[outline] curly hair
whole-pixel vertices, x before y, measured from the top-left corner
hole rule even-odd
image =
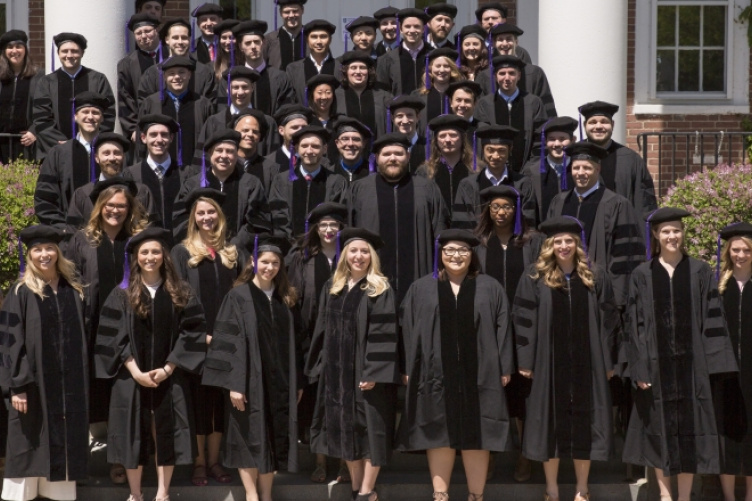
[[[199,197],[190,212],[186,239],[182,242],[191,256],[187,263],[189,267],[197,267],[203,259],[211,259],[211,254],[209,248],[214,249],[219,256],[224,266],[229,269],[235,268],[238,261],[238,252],[236,246],[232,244],[228,244],[226,240],[226,219],[222,210],[218,203],[213,199],[206,197]],[[195,213],[196,213],[197,202],[204,202],[209,204],[217,211],[217,223],[214,228],[210,233],[208,242],[204,242],[200,234],[197,226]]]
[[[181,309],[186,306],[192,295],[191,289],[187,282],[183,281],[178,274],[172,261],[171,256],[167,249],[161,243],[163,263],[160,269],[160,273],[165,291],[169,294],[175,308]],[[131,254],[130,277],[126,293],[132,310],[141,318],[146,318],[150,311],[150,299],[141,277],[141,269],[138,263],[137,255],[140,248],[148,240],[140,244]]]
[[[724,245],[721,252],[721,260],[720,275],[718,283],[718,289],[719,293],[723,294],[733,276],[733,271],[734,265],[731,259],[730,249],[733,238],[730,238]],[[740,236],[738,237],[752,252],[752,238],[745,236]]]
[[[431,141],[430,152],[430,156],[424,164],[428,178],[433,179],[441,163],[443,163],[443,156],[438,146],[438,142],[435,138]],[[473,163],[473,151],[465,133],[459,132],[462,137],[462,153],[461,162],[469,171],[472,167]]]
[[[280,261],[280,268],[273,280],[275,290],[283,300],[284,304],[290,308],[294,307],[297,303],[298,295],[297,289],[290,284],[284,264],[284,256],[275,252],[271,252],[279,257]],[[254,259],[250,258],[242,272],[235,281],[233,285],[235,287],[246,284],[255,278]],[[266,251],[259,254],[259,258],[265,254],[272,251]]]
[[[539,256],[535,266],[535,271],[530,277],[535,280],[542,278],[546,286],[555,289],[565,288],[566,284],[565,274],[558,265],[556,259],[554,252],[554,237],[549,237],[543,242]],[[594,274],[588,265],[588,258],[581,245],[580,237],[576,235],[572,235],[576,243],[575,264],[575,270],[585,286],[592,291],[595,284]]]
[[[388,279],[382,272],[379,256],[376,251],[370,243],[366,242],[370,252],[370,261],[365,281],[361,287],[369,297],[377,297],[390,287]],[[332,278],[332,285],[329,291],[331,295],[339,294],[344,288],[350,276],[351,271],[346,255],[349,248],[352,242],[346,245],[342,251],[335,271]]]
[[[377,81],[376,70],[374,66],[370,66],[368,69],[368,77],[366,87],[366,89],[372,89],[375,85]],[[343,89],[348,89],[350,86],[347,76],[347,72],[349,68],[349,64],[341,66],[341,75],[340,84]]]
[[[460,65],[458,68],[459,72],[467,79],[469,79],[469,75],[472,73],[476,76],[485,69],[489,67],[489,54],[485,44],[481,45],[481,52],[476,66],[473,70],[467,63],[467,59],[462,52],[460,47]]]
[[[474,231],[475,236],[479,239],[484,246],[487,246],[489,238],[495,233],[495,224],[490,213],[490,203],[486,203],[483,207],[481,213],[478,217],[478,224]],[[518,235],[513,235],[509,242],[514,246],[520,248],[524,246],[530,239],[535,230],[531,228],[526,218],[522,216],[522,234]],[[515,210],[509,217],[512,227],[514,227],[514,223],[516,216],[516,205]],[[517,200],[503,197],[498,198],[505,198],[511,201],[514,206]]]
[[[148,219],[146,211],[141,202],[130,193],[129,190],[122,186],[115,185],[107,188],[101,192],[92,210],[91,215],[87,224],[83,231],[89,243],[93,247],[98,247],[102,240],[105,234],[104,229],[104,223],[102,217],[102,210],[108,201],[117,194],[122,194],[126,197],[129,207],[128,214],[124,223],[123,227],[128,235],[132,236],[140,232],[148,226]]]

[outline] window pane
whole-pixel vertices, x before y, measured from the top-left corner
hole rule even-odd
[[[247,20],[251,19],[252,5],[251,0],[220,0],[220,4],[224,11],[224,19],[232,19]]]
[[[0,4],[0,33],[4,33],[8,30],[6,16],[6,9],[7,5],[5,4]]]
[[[726,8],[723,6],[706,6],[704,9],[703,32],[704,38],[704,46],[725,46],[726,28]]]
[[[712,92],[720,92],[725,91],[725,56],[723,50],[705,50],[703,53],[703,91]]]
[[[676,42],[675,38],[676,16],[676,6],[658,6],[657,31],[657,42],[658,46],[675,46]]]
[[[672,92],[676,90],[674,86],[675,66],[675,50],[657,50],[657,65],[656,63],[657,72],[656,79],[658,92]]]
[[[679,6],[679,46],[700,46],[700,18],[701,6]]]
[[[446,0],[415,0],[414,5],[417,9],[418,8],[422,10],[430,5],[438,3],[442,3]],[[453,3],[451,2],[445,2],[448,3]]]
[[[701,91],[699,83],[699,74],[700,50],[679,50],[679,86],[678,91]]]

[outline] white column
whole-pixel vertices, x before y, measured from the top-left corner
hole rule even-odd
[[[627,0],[579,0],[575,1],[539,0],[539,30],[538,63],[546,72],[555,101],[558,115],[577,118],[579,105],[596,100],[611,102],[621,107],[615,118],[614,140],[624,143],[626,136],[627,52]]]
[[[517,5],[516,18],[517,26],[525,32],[519,39],[519,44],[526,49],[534,63],[538,64],[539,56],[539,0],[518,0]]]
[[[102,73],[107,77],[114,94],[117,96],[117,62],[126,55],[124,35],[125,25],[133,11],[133,1],[110,0],[44,0],[45,34],[45,63],[47,72],[51,71],[50,55],[54,36],[62,32],[72,32],[82,34],[87,40],[87,48],[83,56],[82,65]],[[55,50],[55,67],[59,69],[60,63]],[[131,45],[133,40],[131,35]]]

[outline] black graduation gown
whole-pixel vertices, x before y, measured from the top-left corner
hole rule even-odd
[[[302,168],[296,168],[297,181],[289,181],[289,171],[279,173],[273,178],[268,199],[272,222],[275,235],[291,239],[304,232],[304,225],[305,219],[312,209],[321,203],[326,202],[344,203],[347,187],[345,179],[329,170],[326,166],[322,165],[319,172],[310,183],[306,182],[302,173]]]
[[[409,149],[410,154],[409,165],[411,174],[415,174],[420,166],[427,160],[426,149],[426,139],[424,134],[418,134],[416,140]]]
[[[98,246],[93,246],[82,230],[77,230],[66,249],[65,256],[74,263],[82,281],[86,286],[84,290],[84,325],[88,343],[89,358],[89,394],[90,398],[89,419],[91,423],[107,421],[109,412],[110,382],[96,379],[94,359],[96,337],[100,319],[101,308],[112,290],[119,285],[123,278],[125,246],[130,235],[122,230],[113,243],[105,235]]]
[[[525,165],[522,170],[522,174],[530,179],[530,184],[533,191],[535,210],[535,218],[530,221],[534,221],[536,227],[547,219],[549,208],[554,197],[561,193],[561,179],[559,178],[546,159],[546,173],[540,174],[540,156],[532,157]],[[575,186],[571,174],[571,160],[568,158],[566,167],[567,177],[567,186],[570,190]]]
[[[157,221],[164,229],[172,230],[173,224],[172,216],[174,203],[181,187],[189,177],[195,175],[196,168],[189,166],[178,167],[173,157],[171,165],[162,179],[159,179],[154,171],[145,160],[127,168],[124,172],[124,176],[144,185],[148,188],[151,194],[155,208],[155,214],[150,214],[150,220]]]
[[[301,40],[306,35],[302,29],[293,39],[281,26],[278,30],[271,31],[264,36],[263,56],[268,65],[274,68],[284,71],[289,63],[305,58],[307,50],[305,40]]]
[[[342,73],[340,62],[333,57],[330,52],[328,59],[324,63],[320,72],[318,72],[315,65],[310,57],[290,63],[287,67],[285,71],[293,89],[296,102],[303,104],[305,101],[306,82],[315,76],[321,74],[333,75],[339,80]]]
[[[394,428],[396,385],[400,383],[397,320],[393,291],[388,289],[373,299],[361,289],[362,281],[352,290],[345,289],[337,295],[328,294],[332,283],[328,280],[320,296],[319,312],[309,354],[307,358],[305,372],[311,379],[318,380],[318,391],[311,432],[311,451],[351,461],[368,458],[374,466],[385,466],[391,454]],[[359,382],[376,382],[373,390],[361,391],[357,386]]]
[[[67,231],[74,233],[88,224],[94,204],[91,200],[90,196],[94,188],[95,183],[89,183],[76,189],[68,207],[66,219]],[[144,184],[137,183],[137,193],[136,198],[142,205],[148,215],[155,213],[155,207],[153,199],[149,190]]]
[[[256,81],[251,101],[254,108],[263,111],[266,115],[273,116],[281,105],[295,102],[295,95],[293,87],[285,72],[275,67],[267,65],[260,73],[260,78]],[[277,133],[275,129],[269,133]]]
[[[585,224],[588,252],[592,263],[607,272],[612,285],[616,303],[622,310],[627,303],[629,284],[629,277],[633,270],[645,260],[642,222],[628,201],[623,197],[601,186],[603,193],[593,218],[592,228]],[[565,203],[573,196],[574,190],[569,190],[558,195],[552,200],[548,215],[549,218],[566,214],[564,210]],[[580,218],[585,219],[581,213]]]
[[[205,141],[214,134],[229,128],[234,128],[232,123],[235,115],[231,114],[230,109],[225,103],[216,105],[217,112],[209,117],[200,128],[200,132],[197,141],[193,162],[196,165],[201,165],[201,154]],[[277,131],[277,124],[271,116],[265,115],[265,121],[268,132],[265,138],[257,145],[257,153],[262,156],[267,155],[281,146],[281,139]]]
[[[195,50],[190,55],[200,63],[205,64],[209,64],[213,62],[211,56],[210,50],[208,45],[204,41],[200,36],[195,42]]]
[[[613,452],[612,405],[607,373],[615,367],[614,347],[619,337],[620,323],[618,311],[614,303],[610,283],[604,275],[596,272],[595,290],[587,289],[577,276],[573,281],[569,310],[566,314],[567,290],[553,290],[545,284],[542,278],[534,280],[529,276],[535,271],[532,266],[522,276],[517,286],[513,310],[518,365],[520,369],[533,370],[531,392],[526,402],[527,412],[522,448],[522,454],[528,459],[543,461],[559,457],[571,457],[575,459],[609,460]],[[590,422],[588,427],[577,426],[589,416]],[[563,322],[563,318],[580,320],[579,324]],[[578,384],[580,389],[589,386],[589,391],[573,391]]]
[[[400,322],[404,343],[406,372],[409,377],[405,405],[397,436],[398,450],[413,451],[445,447],[499,451],[511,450],[512,443],[509,428],[509,417],[501,377],[515,372],[509,305],[505,292],[494,278],[481,274],[474,278],[465,278],[456,297],[452,294],[450,282],[435,280],[431,274],[413,283],[400,307]]]
[[[136,49],[118,62],[117,69],[118,117],[124,136],[130,139],[133,133],[137,131],[138,113],[138,90],[141,78],[144,72],[156,63],[154,59],[141,50]]]
[[[483,208],[480,199],[480,191],[493,185],[486,175],[485,168],[477,173],[473,173],[461,180],[457,189],[453,203],[452,220],[452,227],[472,230],[477,226],[478,220]],[[514,187],[520,192],[523,216],[529,221],[534,220],[535,208],[531,185],[529,179],[510,169],[507,169],[507,177],[501,184]]]
[[[32,106],[38,83],[44,75],[41,70],[29,78],[21,78],[17,77],[4,81],[0,81],[0,132],[18,134],[28,131],[36,136],[37,130],[32,120],[33,114]],[[19,138],[1,138],[0,143],[0,162],[6,164],[22,156],[32,161],[35,157],[35,146],[26,147],[22,145]]]
[[[409,53],[401,44],[397,50],[389,51],[378,59],[376,68],[377,80],[389,90],[393,96],[398,96],[411,93],[415,90],[419,88],[425,71],[425,58],[429,51],[429,45],[424,44],[414,61]]]
[[[273,178],[280,170],[279,164],[272,160],[267,156],[256,154],[253,158],[249,159],[238,157],[238,162],[245,172],[258,178],[261,182],[264,189],[264,192],[268,194],[271,187],[271,183]],[[272,154],[271,157],[274,158],[276,154]]]
[[[601,178],[606,187],[628,199],[638,214],[644,217],[653,211],[657,209],[657,205],[653,180],[642,157],[637,152],[612,140],[607,150],[609,155],[601,163]]]
[[[23,285],[14,284],[4,301],[0,317],[0,352],[3,362],[0,366],[0,387],[12,394],[27,393],[28,412],[23,414],[8,406],[8,436],[5,472],[5,478],[44,477],[50,481],[85,480],[88,476],[89,437],[88,422],[88,359],[82,301],[78,293],[61,276],[56,295],[48,285],[44,288],[45,299],[40,298]]]
[[[194,164],[200,166],[201,153],[198,149],[199,134],[202,126],[214,112],[213,103],[206,98],[189,91],[181,100],[180,110],[176,113],[174,103],[167,93],[163,96],[158,92],[149,96],[140,103],[139,116],[156,113],[168,116],[176,120],[179,124],[181,129],[179,133],[182,138],[182,165]],[[170,153],[171,157],[177,159],[179,136],[176,134],[171,146]],[[140,158],[146,153],[146,146],[139,141]],[[198,154],[199,162],[193,162]]]
[[[537,139],[534,132],[540,128],[547,120],[544,104],[539,97],[520,89],[520,93],[512,102],[512,110],[508,111],[507,104],[504,99],[499,96],[498,92],[485,96],[479,100],[476,106],[474,116],[477,121],[500,125],[509,125],[521,131],[515,138],[512,151],[510,155],[509,164],[512,169],[519,172],[524,164],[530,157]]]
[[[207,165],[206,177],[210,187],[225,192],[227,196],[222,208],[228,222],[226,235],[229,240],[236,236],[244,225],[255,220],[271,221],[267,200],[261,181],[255,176],[239,171],[237,167],[224,183],[220,183]],[[182,240],[186,237],[190,207],[186,207],[185,201],[191,192],[200,188],[201,174],[199,173],[187,179],[182,185],[174,203],[172,215],[173,232],[176,241]]]
[[[627,350],[630,378],[653,385],[647,390],[634,390],[633,396],[634,403],[625,439],[623,462],[659,468],[669,477],[681,473],[718,474],[721,468],[718,431],[711,392],[711,375],[736,372],[738,367],[728,334],[713,272],[707,264],[687,256],[676,269],[671,281],[657,258],[642,264],[633,271],[630,279],[629,302],[626,313],[625,330],[629,341]],[[656,295],[656,272],[664,274],[662,290]],[[657,318],[655,305],[659,301],[667,306],[666,313]],[[676,323],[673,330],[670,325],[673,318]],[[667,285],[677,281],[675,288]],[[674,304],[671,298],[679,294]]]
[[[289,170],[290,158],[285,153],[282,146],[274,152],[266,156],[264,159],[271,163],[268,172],[270,177],[266,178],[266,171],[264,171],[265,180],[264,181],[264,186],[267,194],[271,192],[271,186],[272,182],[278,173],[282,172],[286,172]]]
[[[434,240],[442,230],[449,226],[449,211],[436,184],[422,177],[407,175],[395,184],[387,183],[380,174],[357,180],[351,185],[348,203],[351,226],[364,228],[381,235],[386,243],[379,252],[384,274],[389,278],[399,303],[412,282],[433,271]]]
[[[71,139],[62,144],[55,146],[49,151],[41,165],[34,195],[34,203],[35,213],[40,223],[55,226],[62,230],[66,230],[66,218],[73,195],[76,190],[90,182],[90,159],[85,147],[76,139]],[[97,165],[95,175],[99,177],[99,170]]]
[[[336,161],[333,166],[333,171],[343,177],[346,181],[348,189],[353,182],[373,174],[369,171],[368,158],[363,158],[360,165],[356,169],[352,170],[344,168],[341,159]]]
[[[36,155],[37,160],[42,160],[59,141],[66,141],[73,137],[71,130],[72,111],[71,100],[76,94],[85,91],[95,92],[107,98],[110,104],[103,114],[103,120],[100,127],[100,132],[110,132],[114,130],[116,113],[115,102],[115,96],[105,75],[89,68],[83,67],[75,79],[71,79],[61,68],[41,78],[37,86],[33,101],[33,112],[32,119],[37,132]]]
[[[151,440],[150,424],[152,416],[156,424],[158,466],[192,464],[197,451],[190,395],[184,371],[196,374],[200,373],[205,357],[206,328],[203,309],[193,292],[185,308],[176,310],[164,287],[160,286],[153,300],[144,286],[142,292],[151,306],[147,319],[141,319],[132,310],[125,290],[115,287],[101,310],[100,324],[97,336],[95,361],[97,378],[113,379],[108,427],[108,462],[121,464],[130,470],[147,463],[147,445]],[[123,363],[132,356],[142,372],[165,366],[168,361],[176,365],[172,375],[155,388],[143,388],[132,377]]]
[[[335,95],[337,107],[336,112],[339,114],[355,118],[363,123],[370,128],[376,138],[386,133],[387,125],[387,114],[388,104],[392,101],[393,97],[389,92],[376,88],[366,89],[359,95],[352,89],[348,90],[340,87],[335,90]]]
[[[250,282],[235,287],[226,295],[216,319],[212,342],[209,346],[203,376],[203,384],[214,386],[244,394],[248,400],[242,412],[230,405],[229,392],[225,397],[226,432],[223,436],[222,449],[222,464],[229,468],[257,468],[261,474],[283,469],[293,472],[298,471],[297,437],[297,389],[302,387],[302,356],[296,339],[293,315],[275,292],[270,303],[264,292]],[[257,310],[268,307],[274,310],[273,333],[260,326],[260,322],[268,321],[268,314]]]
[[[474,173],[471,171],[469,166],[465,166],[460,160],[451,171],[447,165],[442,162],[438,166],[433,178],[429,178],[438,186],[444,200],[444,204],[450,211],[450,226],[455,219],[455,206],[453,202],[459,190],[460,183]],[[414,175],[428,179],[426,164],[420,166]]]
[[[527,64],[518,83],[519,88],[539,97],[543,103],[546,117],[551,118],[556,117],[557,113],[554,100],[547,77],[543,69],[539,66],[531,64]],[[484,95],[488,95],[493,93],[491,85],[490,66],[479,72],[474,80],[480,84]],[[494,89],[496,88],[496,84],[494,80]]]
[[[197,63],[196,68],[191,77],[188,88],[194,93],[206,98],[213,104],[215,103],[216,89],[216,81],[213,67],[201,63]],[[144,70],[137,87],[137,99],[138,109],[140,110],[143,101],[153,94],[160,92],[160,80],[163,76],[158,65],[155,65]]]

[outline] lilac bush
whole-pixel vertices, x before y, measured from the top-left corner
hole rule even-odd
[[[721,164],[713,168],[689,175],[678,181],[668,192],[661,205],[683,208],[692,213],[693,217],[684,219],[686,230],[685,239],[689,254],[705,261],[715,267],[716,259],[717,236],[720,229],[733,222],[752,222],[752,165]]]
[[[0,165],[0,289],[5,292],[17,278],[19,270],[18,251],[18,234],[23,228],[36,222],[33,204],[33,197],[39,170],[38,166],[24,160],[19,160],[7,165]]]

